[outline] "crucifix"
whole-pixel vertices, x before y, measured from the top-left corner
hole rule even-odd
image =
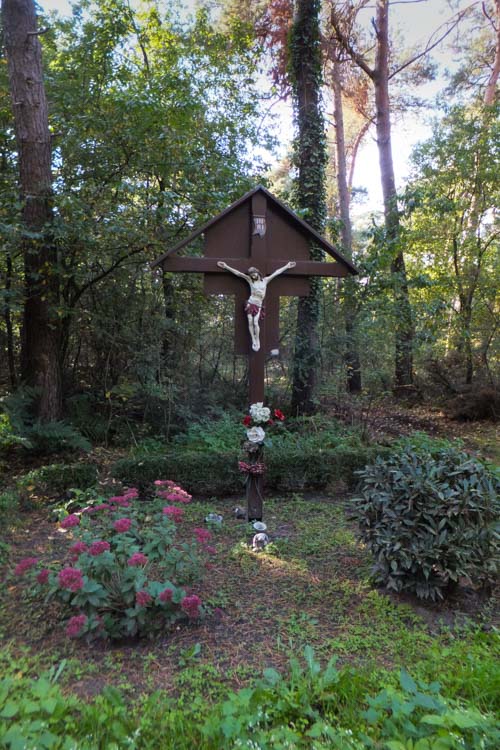
[[[262,186],[258,186],[169,250],[153,263],[153,267],[162,266],[164,272],[192,272],[204,274],[204,290],[206,294],[232,294],[235,298],[235,353],[248,355],[249,361],[249,404],[265,401],[265,367],[267,359],[279,354],[279,308],[281,296],[308,296],[310,289],[309,276],[343,277],[357,273],[355,266],[305,222]],[[263,476],[249,474],[247,485],[247,516],[249,520],[261,520],[263,504]],[[204,255],[200,257],[176,255],[179,251],[200,235],[204,238]],[[327,262],[310,261],[310,243],[315,243],[330,255],[334,261]]]

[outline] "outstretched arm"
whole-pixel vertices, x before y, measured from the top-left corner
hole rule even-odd
[[[217,266],[232,273],[237,276],[244,279],[248,282],[250,283],[251,280],[249,276],[244,273],[240,272],[240,271],[229,266],[224,262],[222,261],[218,261]]]
[[[292,268],[296,267],[296,263],[295,261],[291,261],[281,268],[278,269],[270,275],[266,277],[265,277],[264,281],[269,282],[277,276]]]

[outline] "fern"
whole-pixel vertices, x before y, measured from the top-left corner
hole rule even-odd
[[[4,413],[0,422],[0,449],[7,449],[15,445],[20,445],[29,450],[42,453],[55,453],[74,450],[91,451],[91,443],[72,426],[63,421],[43,422],[34,418],[34,402],[39,396],[39,389],[24,386],[0,401],[0,407]]]

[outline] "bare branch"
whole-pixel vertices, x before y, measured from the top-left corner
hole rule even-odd
[[[332,8],[331,15],[331,23],[335,32],[336,40],[353,61],[373,80],[375,72],[368,64],[364,57],[352,46],[347,35],[342,31],[334,8]]]
[[[407,60],[392,72],[389,75],[389,80],[394,77],[403,70],[415,62],[428,54],[444,40],[456,27],[461,20],[479,3],[475,2],[460,12],[436,29],[429,39],[424,50]],[[442,34],[434,41],[433,40],[435,36],[444,27],[446,27]]]

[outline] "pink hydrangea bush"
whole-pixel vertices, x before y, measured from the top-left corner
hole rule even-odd
[[[103,502],[66,516],[59,524],[65,536],[71,539],[66,560],[60,565],[45,565],[35,557],[22,559],[15,568],[14,577],[29,579],[35,589],[47,598],[61,603],[66,619],[66,634],[71,638],[107,637],[111,639],[161,632],[180,619],[196,620],[204,614],[202,600],[192,589],[199,581],[208,558],[216,550],[208,544],[213,535],[204,528],[195,528],[191,541],[176,542],[177,526],[185,511],[175,503],[186,505],[192,498],[184,489],[171,480],[156,480],[155,485],[156,500],[150,503],[140,502],[138,490],[132,488]]]

